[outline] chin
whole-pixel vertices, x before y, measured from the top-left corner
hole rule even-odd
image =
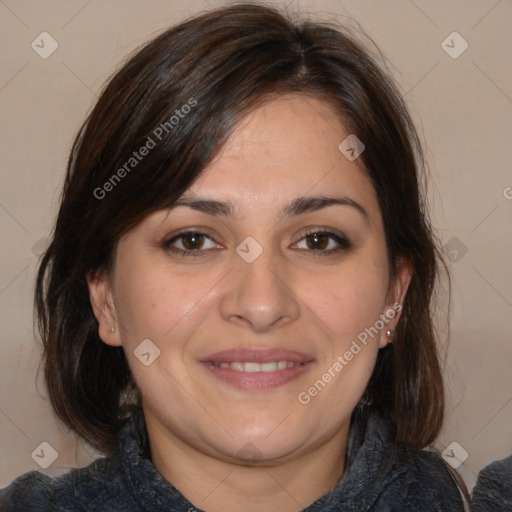
[[[230,459],[236,463],[246,466],[270,466],[280,464],[296,456],[298,451],[304,448],[304,440],[291,440],[289,435],[286,440],[282,439],[275,439],[271,443],[268,439],[262,438],[261,440],[247,441],[239,444],[241,445],[234,444],[226,455]]]

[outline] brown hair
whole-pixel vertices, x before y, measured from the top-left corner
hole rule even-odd
[[[281,94],[294,92],[315,96],[328,102],[340,115],[345,126],[367,146],[360,157],[375,187],[384,222],[391,276],[399,257],[406,257],[412,265],[412,278],[392,346],[381,350],[364,398],[377,406],[396,426],[396,440],[418,448],[433,442],[441,427],[444,409],[443,385],[432,320],[431,303],[440,259],[419,186],[424,171],[421,145],[403,101],[395,86],[366,49],[345,30],[325,22],[295,21],[275,9],[253,4],[239,4],[214,10],[187,20],[156,37],[131,57],[110,80],[77,136],[70,155],[60,208],[50,246],[42,259],[38,273],[35,300],[38,324],[44,347],[45,378],[52,406],[66,425],[95,446],[108,454],[127,413],[128,398],[135,388],[122,347],[109,347],[101,341],[89,297],[86,275],[111,267],[118,239],[149,214],[171,206],[217,154],[239,120],[258,105]],[[135,150],[148,143],[149,137],[155,144],[144,157],[131,162]],[[155,131],[159,126],[162,131],[159,141]]]

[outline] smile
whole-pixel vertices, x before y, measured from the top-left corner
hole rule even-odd
[[[260,372],[264,372],[268,373],[283,370],[304,364],[305,363],[297,363],[290,361],[282,360],[280,361],[273,361],[261,363],[251,361],[245,362],[211,362],[212,365],[219,368],[230,368],[237,371],[251,373]]]

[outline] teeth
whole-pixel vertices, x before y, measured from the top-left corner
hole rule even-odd
[[[302,363],[295,363],[290,361],[282,360],[280,361],[275,361],[262,363],[252,362],[236,362],[228,363],[226,362],[214,363],[214,366],[221,368],[230,368],[239,371],[251,373],[256,372],[272,372],[289,368],[296,366],[300,366]]]
[[[261,366],[261,370],[264,372],[271,372],[276,371],[278,367],[278,363],[276,362],[269,362],[265,363],[262,363]]]
[[[263,364],[259,364],[254,362],[247,362],[243,363],[243,371],[248,372],[253,372],[264,371],[263,368]]]

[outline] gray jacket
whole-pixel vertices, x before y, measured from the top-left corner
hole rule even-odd
[[[504,512],[512,512],[512,454],[505,459],[493,462],[487,466],[479,473],[476,485],[473,491],[473,496],[471,500],[471,510],[475,512],[493,512],[497,511]]]
[[[458,512],[464,509],[457,486],[442,460],[436,453],[420,450],[413,450],[391,441],[392,427],[374,408],[366,406],[356,413],[349,433],[346,471],[334,489],[304,509],[305,512]],[[149,459],[147,437],[142,414],[131,417],[120,433],[116,452],[111,456],[97,460],[87,467],[75,470],[56,478],[51,478],[38,472],[30,472],[18,478],[8,487],[0,491],[0,512],[169,512],[192,512],[201,510],[191,503],[174,487],[163,478]]]

